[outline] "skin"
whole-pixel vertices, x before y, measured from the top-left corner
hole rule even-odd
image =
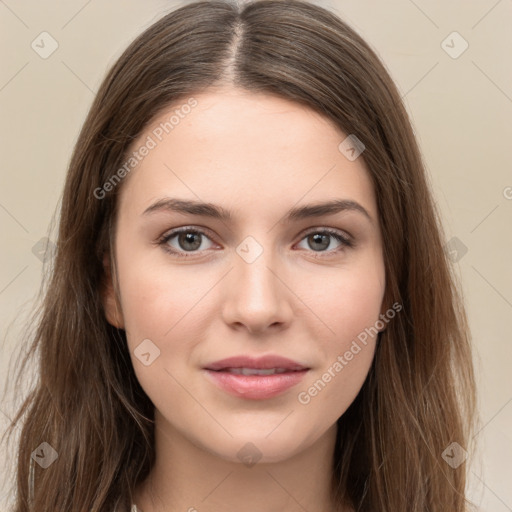
[[[109,323],[126,330],[133,366],[140,384],[155,405],[157,461],[149,478],[135,490],[135,502],[144,512],[165,511],[325,511],[338,511],[329,494],[331,467],[338,420],[354,400],[366,377],[374,355],[376,337],[369,337],[367,344],[308,404],[301,404],[296,397],[319,379],[364,329],[374,325],[383,311],[385,274],[377,207],[373,187],[363,156],[351,162],[337,147],[347,136],[326,118],[305,107],[272,95],[262,95],[225,87],[194,96],[199,104],[145,157],[122,183],[115,242],[120,300],[117,304],[111,281],[103,299]],[[230,395],[210,383],[201,370],[209,362],[240,354],[256,356],[274,354],[290,357],[311,369],[301,383],[281,395],[267,400],[248,400]],[[231,211],[234,221],[227,222],[203,216],[163,211],[142,215],[146,208],[164,196],[210,202]],[[372,220],[353,210],[284,223],[282,219],[290,208],[333,199],[353,199],[365,208]],[[205,230],[201,243],[187,258],[171,255],[155,242],[172,229],[184,226]],[[355,247],[346,247],[330,236],[319,246],[307,236],[329,227],[354,239]],[[248,235],[255,239],[264,252],[249,264],[235,250]],[[159,348],[161,354],[146,367],[133,352],[147,338]],[[253,443],[261,459],[249,468],[236,454],[247,443]],[[139,147],[158,123],[169,118],[175,106],[161,113],[132,146]],[[176,236],[166,244],[185,254],[188,246]]]

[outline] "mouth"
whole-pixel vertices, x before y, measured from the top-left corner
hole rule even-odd
[[[220,389],[230,394],[244,399],[259,400],[268,399],[280,395],[299,383],[310,369],[297,362],[283,357],[270,355],[259,358],[254,358],[243,356],[229,358],[209,364],[203,370],[207,378]]]
[[[298,369],[293,370],[282,368],[271,368],[267,369],[255,368],[247,368],[243,367],[241,368],[227,368],[220,370],[211,370],[214,371],[222,371],[233,374],[238,375],[250,376],[255,375],[272,375],[292,372],[295,371],[302,371]]]

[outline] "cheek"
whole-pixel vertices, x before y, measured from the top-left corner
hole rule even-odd
[[[178,407],[190,405],[180,383],[187,383],[186,367],[183,363],[189,360],[189,354],[200,341],[204,330],[200,319],[201,307],[201,300],[207,289],[202,288],[208,284],[203,282],[201,287],[198,279],[191,279],[192,274],[178,270],[173,271],[153,265],[134,265],[132,260],[127,260],[124,267],[119,263],[119,277],[121,284],[122,307],[128,346],[135,373],[140,384],[157,408],[165,410],[171,403]]]
[[[328,410],[329,419],[333,421],[340,417],[356,397],[370,369],[374,355],[379,326],[378,322],[381,309],[385,285],[383,262],[372,258],[366,264],[340,270],[332,275],[332,279],[326,282],[325,286],[310,298],[319,314],[329,328],[328,335],[316,338],[318,347],[323,353],[323,363],[301,388],[297,397],[299,403],[320,413]]]
[[[316,429],[327,425],[331,425],[341,417],[353,402],[358,394],[367,376],[373,359],[375,348],[375,341],[369,341],[366,345],[356,341],[349,344],[332,357],[326,365],[320,369],[298,390],[296,398],[300,412],[314,424]]]
[[[318,286],[315,292],[309,292],[310,303],[313,304],[320,317],[324,319],[332,335],[329,341],[329,346],[343,351],[345,345],[367,328],[374,325],[378,321],[381,310],[385,287],[384,268],[383,263],[375,258],[368,258],[367,262],[334,270],[330,269],[329,275],[321,281],[322,286]]]
[[[140,338],[153,337],[160,340],[170,336],[200,310],[200,301],[214,281],[214,277],[204,273],[200,277],[192,270],[192,266],[174,267],[166,263],[158,248],[144,249],[137,251],[129,251],[122,255],[122,244],[120,240],[119,247],[120,256],[118,263],[122,302],[122,309],[126,329],[133,341]]]
[[[309,377],[298,390],[296,398],[299,405],[311,418],[318,418],[321,424],[331,424],[344,414],[359,392],[366,378],[373,360],[378,333],[375,324],[379,317],[382,294],[369,279],[367,283],[358,282],[350,284],[345,280],[343,290],[336,286],[330,290],[332,294],[337,296],[337,301],[324,299],[322,312],[328,320],[328,325],[335,333],[322,338],[316,338],[318,350],[323,354],[322,363]]]

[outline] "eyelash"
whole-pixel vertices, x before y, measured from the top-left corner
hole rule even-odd
[[[156,244],[161,246],[167,252],[177,257],[186,258],[194,257],[193,255],[202,252],[200,251],[191,251],[187,252],[174,250],[168,244],[169,240],[182,233],[190,233],[202,235],[209,239],[212,239],[203,231],[197,228],[185,227],[181,227],[173,230],[165,234],[156,241]],[[325,253],[331,255],[332,253],[336,253],[346,248],[351,248],[355,246],[354,242],[337,231],[329,228],[323,228],[321,229],[314,229],[307,232],[300,241],[309,236],[314,234],[329,235],[342,244],[338,249],[327,251],[310,251],[316,254],[320,254]],[[320,256],[314,256],[321,258],[325,256],[318,255]]]

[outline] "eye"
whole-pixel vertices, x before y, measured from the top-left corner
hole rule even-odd
[[[315,252],[323,252],[332,253],[337,252],[346,247],[353,247],[354,243],[349,237],[344,235],[339,231],[326,228],[320,229],[316,228],[316,229],[308,232],[303,240],[305,240],[308,246],[307,248],[311,248]],[[331,246],[332,238],[339,244],[337,248],[325,251]]]
[[[204,247],[205,239],[211,241],[205,232],[197,228],[185,227],[172,230],[161,237],[156,243],[162,246],[165,251],[179,257],[191,257],[195,253],[199,253],[212,247]],[[309,231],[301,241],[305,240],[312,251],[316,253],[320,252],[335,253],[347,247],[353,247],[354,243],[349,237],[344,235],[339,231],[327,228],[319,229],[317,228]],[[339,244],[337,248],[325,251],[331,246],[332,238]],[[170,243],[176,239],[174,245]]]
[[[203,243],[204,239],[210,239],[205,232],[194,228],[185,227],[183,228],[176,229],[164,235],[158,242],[166,251],[179,257],[189,257],[187,253],[201,252],[198,249],[206,250],[210,247],[205,248]],[[176,237],[177,248],[169,243]]]

